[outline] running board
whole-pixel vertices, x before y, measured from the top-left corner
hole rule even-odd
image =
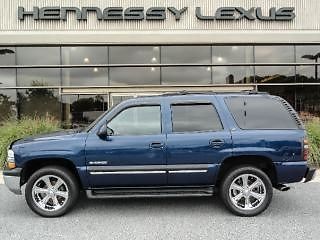
[[[92,199],[115,198],[145,198],[168,197],[195,197],[208,196],[212,196],[214,192],[214,188],[211,186],[206,187],[179,187],[143,188],[114,188],[94,190],[86,190],[87,197]]]

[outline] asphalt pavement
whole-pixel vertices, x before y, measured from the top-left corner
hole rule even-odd
[[[17,196],[8,191],[4,185],[0,185],[0,240],[15,239],[41,240],[52,239],[65,239],[69,240],[94,239],[114,240],[121,239],[129,240],[138,239],[153,240],[170,239],[207,239],[214,240],[235,239],[239,240],[244,239],[273,239],[285,240],[304,239],[320,240],[320,183],[313,182],[305,184],[301,183],[293,185],[289,192],[274,191],[274,198],[269,208],[261,215],[251,218],[236,217],[228,212],[217,197],[193,198],[129,199],[97,200],[89,200],[82,196],[76,207],[64,217],[52,219],[41,218],[33,213],[27,206],[23,196]]]

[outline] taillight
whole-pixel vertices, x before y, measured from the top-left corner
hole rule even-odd
[[[306,162],[308,160],[309,152],[309,143],[307,139],[304,139],[303,144],[303,158]]]

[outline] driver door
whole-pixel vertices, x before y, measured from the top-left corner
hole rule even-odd
[[[95,134],[91,134],[87,140],[86,152],[87,160],[88,172],[90,184],[93,188],[116,187],[152,186],[167,185],[166,168],[165,143],[166,138],[162,131],[161,107],[158,103],[140,106],[130,106],[123,109],[118,113],[109,121],[108,126],[113,134],[104,138],[101,138]]]

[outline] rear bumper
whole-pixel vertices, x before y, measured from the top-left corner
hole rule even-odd
[[[4,170],[3,172],[3,176],[5,184],[11,192],[16,193],[14,194],[20,195],[22,194],[21,190],[20,179],[22,177],[20,177],[22,169],[20,168],[14,168],[16,169],[8,170]]]
[[[299,161],[297,162],[281,162],[275,163],[276,170],[277,176],[277,184],[282,184],[300,182],[303,180],[306,182],[311,181],[315,173],[314,169],[309,167],[306,161]]]
[[[305,183],[310,181],[314,178],[316,170],[315,168],[308,167],[307,171],[306,172],[304,177],[304,181]]]

